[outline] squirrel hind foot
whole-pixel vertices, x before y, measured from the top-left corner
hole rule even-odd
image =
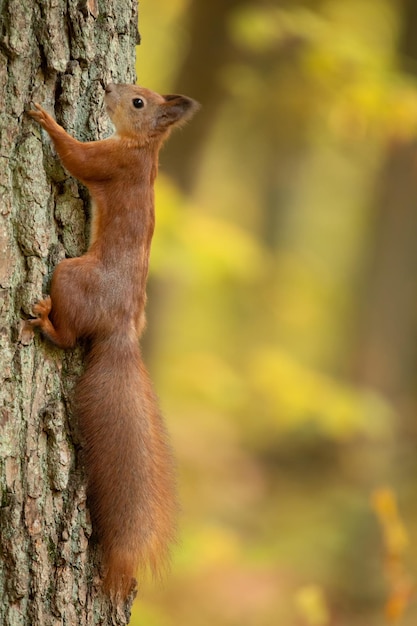
[[[45,299],[41,300],[34,304],[32,308],[33,314],[37,316],[41,319],[46,319],[48,316],[52,308],[52,301],[50,296],[47,296]]]

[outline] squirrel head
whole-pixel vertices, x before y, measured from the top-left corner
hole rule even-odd
[[[153,140],[160,141],[167,137],[170,131],[174,126],[178,126],[190,119],[200,106],[196,101],[182,95],[160,95],[148,89],[135,85],[109,83],[105,88],[105,103],[108,114],[116,129],[116,135],[138,141],[140,145],[148,143]]]

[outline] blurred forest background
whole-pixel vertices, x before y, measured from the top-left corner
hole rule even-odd
[[[177,454],[183,510],[180,523],[181,539],[173,555],[172,571],[163,583],[144,587],[134,608],[133,626],[374,626],[384,624],[416,625],[417,611],[413,598],[417,569],[417,280],[417,3],[413,0],[143,0],[140,4],[141,41],[137,65],[139,83],[163,93],[184,93],[201,101],[202,109],[191,123],[173,136],[163,151],[157,189],[157,224],[151,260],[147,331],[144,348]]]

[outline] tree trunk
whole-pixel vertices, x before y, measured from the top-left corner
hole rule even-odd
[[[104,136],[109,129],[103,113],[101,82],[135,82],[135,46],[138,42],[137,0],[0,0],[0,380],[0,483],[1,497],[0,520],[1,543],[0,560],[0,623],[6,626],[93,625],[128,624],[131,601],[123,607],[115,608],[101,591],[99,551],[92,538],[77,425],[71,410],[72,388],[82,368],[82,348],[65,352],[52,347],[38,335],[34,339],[22,332],[22,319],[30,315],[32,306],[48,289],[49,278],[58,261],[65,256],[76,256],[84,252],[86,245],[85,230],[88,200],[85,190],[60,167],[45,133],[24,113],[32,101],[41,102],[70,133],[84,141]]]
[[[416,166],[417,146],[415,139],[395,137],[390,143],[378,180],[375,204],[375,240],[370,252],[369,270],[364,285],[366,292],[363,296],[364,307],[360,312],[358,349],[355,356],[356,372],[361,382],[374,387],[385,394],[399,406],[414,405],[417,397],[415,386],[417,327],[416,319],[417,285],[415,278],[415,269],[417,262],[417,223],[415,218],[417,202]],[[415,35],[417,23],[417,7],[414,0],[406,0],[401,7],[401,28],[398,51],[401,68],[415,78],[417,74],[417,45]]]
[[[189,36],[188,51],[178,72],[174,87],[175,92],[189,94],[204,106],[187,131],[187,142],[181,141],[181,137],[174,135],[161,153],[161,163],[163,170],[173,176],[181,190],[186,193],[191,193],[197,180],[197,171],[202,152],[227,94],[223,84],[221,69],[237,55],[228,27],[229,18],[239,5],[245,4],[245,0],[212,0],[208,2],[192,0],[187,10],[187,35]]]

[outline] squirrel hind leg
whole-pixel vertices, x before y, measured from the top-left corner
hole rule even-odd
[[[61,348],[69,348],[74,346],[76,341],[74,334],[67,329],[67,332],[59,331],[53,324],[49,316],[52,309],[52,301],[50,296],[47,296],[44,300],[38,301],[33,307],[33,313],[36,317],[26,320],[25,323],[26,328],[30,330],[35,328],[39,328],[44,336],[57,346]]]

